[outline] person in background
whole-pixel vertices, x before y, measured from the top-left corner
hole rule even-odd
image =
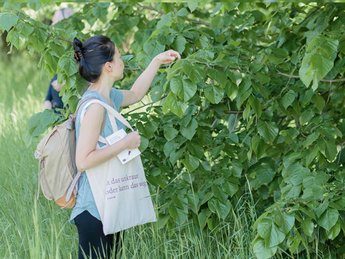
[[[59,95],[62,85],[58,84],[57,79],[57,75],[56,75],[51,79],[47,94],[45,99],[44,106],[45,109],[63,109],[63,104],[61,96]]]
[[[54,75],[50,82],[46,96],[44,103],[44,109],[63,109],[63,104],[62,99],[59,93],[63,85],[59,84],[58,83],[57,79],[57,75]],[[64,8],[57,10],[54,14],[52,20],[52,25],[56,24],[60,21],[71,16],[73,14],[73,10],[69,8]]]

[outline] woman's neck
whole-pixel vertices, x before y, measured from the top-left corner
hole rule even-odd
[[[97,82],[93,83],[90,84],[89,89],[90,90],[99,92],[108,102],[110,99],[110,92],[114,83],[114,81],[109,79],[110,78],[102,78],[102,77],[98,79]]]

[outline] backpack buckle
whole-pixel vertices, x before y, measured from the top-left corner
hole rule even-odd
[[[42,153],[40,151],[36,150],[34,153],[34,154],[35,159],[39,159],[37,160],[41,159]]]

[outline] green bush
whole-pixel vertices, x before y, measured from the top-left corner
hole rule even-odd
[[[230,218],[238,199],[246,192],[250,192],[259,216],[253,227],[256,236],[252,243],[254,252],[258,258],[268,258],[280,251],[311,257],[320,254],[335,257],[343,255],[345,227],[344,216],[345,203],[344,188],[344,136],[345,131],[343,86],[345,44],[345,5],[332,3],[201,3],[190,1],[186,3],[111,3],[73,4],[78,13],[52,28],[37,20],[30,19],[21,9],[9,9],[11,5],[4,6],[0,15],[0,29],[8,31],[7,39],[15,48],[23,48],[41,53],[41,64],[52,74],[58,72],[59,80],[66,80],[67,84],[63,91],[63,98],[69,109],[66,114],[74,110],[80,93],[85,85],[78,77],[70,42],[74,36],[84,39],[96,34],[105,34],[112,38],[122,51],[126,60],[126,79],[121,82],[121,88],[128,88],[154,55],[172,47],[182,54],[182,59],[171,66],[163,67],[154,82],[146,104],[124,112],[139,130],[143,138],[143,159],[154,198],[159,209],[159,227],[185,227],[191,221],[196,228],[211,230]]]

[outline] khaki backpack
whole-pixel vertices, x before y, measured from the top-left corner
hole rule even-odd
[[[56,126],[42,138],[37,147],[35,153],[35,158],[38,159],[39,165],[39,170],[38,181],[42,192],[48,200],[54,200],[57,205],[63,208],[73,208],[76,202],[77,188],[77,183],[80,176],[80,172],[78,172],[75,161],[76,144],[75,125],[75,115],[72,115],[68,120]],[[78,105],[77,112],[81,104],[93,98],[87,98],[79,103]]]

